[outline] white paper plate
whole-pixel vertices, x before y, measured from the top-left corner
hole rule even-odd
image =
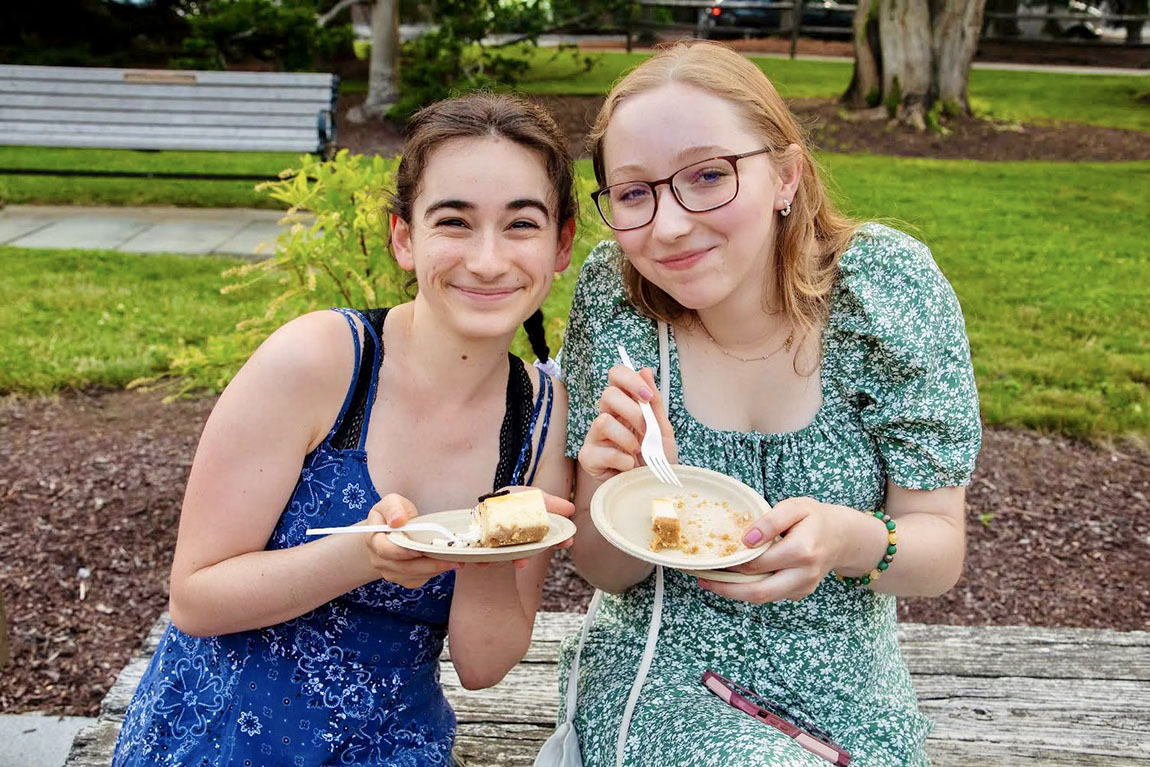
[[[594,524],[607,541],[624,552],[641,560],[677,569],[705,578],[740,582],[759,579],[764,576],[748,576],[737,573],[715,573],[715,571],[745,563],[757,557],[765,550],[765,546],[749,548],[743,547],[730,555],[689,554],[676,550],[651,551],[650,546],[653,536],[650,513],[651,502],[654,498],[693,493],[713,501],[727,501],[732,507],[748,510],[754,519],[769,511],[771,507],[756,491],[738,480],[712,470],[676,464],[674,470],[684,487],[679,488],[662,483],[647,467],[640,467],[613,477],[598,488],[591,500],[591,515]]]
[[[390,541],[403,548],[419,552],[436,560],[466,563],[497,562],[530,557],[543,552],[549,548],[573,537],[576,527],[568,518],[548,512],[549,533],[540,542],[499,547],[468,547],[450,548],[432,543],[435,539],[444,537],[440,533],[421,531],[394,531],[387,534]],[[417,517],[412,520],[438,523],[459,534],[467,533],[471,523],[471,513],[469,509],[438,512]]]

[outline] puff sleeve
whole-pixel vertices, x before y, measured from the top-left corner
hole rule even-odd
[[[833,296],[828,329],[838,375],[858,406],[863,428],[875,440],[890,480],[909,489],[928,489],[969,484],[981,442],[978,398],[965,324],[956,294],[924,244],[903,233],[882,225],[866,224],[840,259],[840,277]]]

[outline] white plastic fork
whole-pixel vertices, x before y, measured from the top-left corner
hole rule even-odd
[[[387,525],[356,525],[341,527],[317,528],[308,528],[305,533],[310,536],[333,534],[376,533],[384,533],[396,531],[403,532],[433,532],[441,534],[450,540],[458,540],[459,536],[454,532],[446,527],[437,523],[427,522],[411,522],[402,526],[394,527]]]
[[[661,432],[657,419],[649,403],[640,401],[640,408],[647,426],[641,444],[641,454],[644,460],[658,479],[664,483],[682,487],[682,483],[676,476],[663,448]],[[623,364],[632,371],[637,371],[623,346],[619,344],[617,348]]]

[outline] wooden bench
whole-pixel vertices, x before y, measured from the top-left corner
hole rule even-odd
[[[1150,764],[1150,632],[1014,627],[962,627],[902,624],[899,639],[914,680],[923,712],[937,722],[927,747],[936,767],[1081,767]],[[442,680],[459,720],[456,760],[467,767],[530,765],[541,743],[552,730],[558,706],[557,657],[560,639],[578,630],[582,616],[562,613],[539,613],[529,654],[497,687],[476,691],[463,690],[449,662],[442,665]],[[166,624],[166,616],[153,628],[140,655],[124,669],[103,702],[99,720],[77,736],[64,767],[107,767],[127,704]]]
[[[335,142],[334,112],[339,78],[331,74],[303,73],[147,70],[0,65],[0,145],[22,146],[112,148],[143,150],[281,151],[326,154]],[[53,175],[117,175],[79,169]],[[40,169],[4,169],[0,173],[46,173]],[[207,174],[159,174],[155,177],[202,177]]]

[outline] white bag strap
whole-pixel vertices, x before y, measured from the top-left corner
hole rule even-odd
[[[566,701],[566,722],[573,722],[576,709],[580,659],[585,643],[598,611],[602,596],[602,591],[597,589],[594,593],[584,620],[577,649],[569,673]]]
[[[623,760],[631,719],[641,691],[647,677],[656,647],[658,635],[661,624],[661,615],[663,604],[663,566],[656,566],[655,570],[656,578],[651,620],[642,658],[624,711],[616,746],[616,767],[623,767]]]
[[[616,745],[616,767],[623,767],[624,754],[632,716],[643,686],[646,680],[657,645],[658,634],[661,626],[661,615],[663,606],[664,574],[662,566],[656,566],[655,571],[656,576],[651,618],[643,654],[624,712]],[[659,321],[658,330],[660,353],[660,392],[663,398],[664,406],[668,407],[669,381],[669,341],[668,328],[665,322]]]
[[[642,688],[647,678],[657,644],[663,605],[664,575],[662,566],[656,566],[655,571],[656,576],[651,619],[641,661],[624,711],[616,746],[616,767],[623,767],[623,758],[631,720]],[[601,602],[602,591],[596,589],[584,619],[577,648],[569,673],[566,700],[566,722],[573,722],[577,706],[579,671],[581,655]],[[660,390],[666,407],[669,390],[669,335],[666,323],[659,321],[658,326],[660,353]]]

